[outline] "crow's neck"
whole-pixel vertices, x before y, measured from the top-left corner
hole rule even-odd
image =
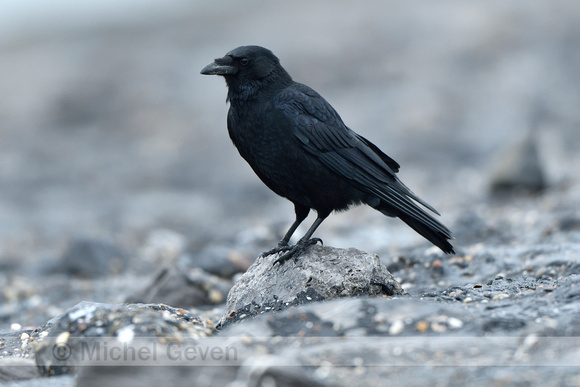
[[[273,71],[268,77],[257,80],[242,80],[226,77],[226,82],[228,86],[227,102],[234,104],[241,103],[269,96],[289,86],[293,81],[289,74],[283,69]]]

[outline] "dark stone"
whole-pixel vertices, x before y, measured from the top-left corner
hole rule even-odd
[[[87,278],[96,278],[112,274],[120,274],[126,269],[129,258],[128,253],[116,245],[106,241],[83,238],[79,238],[71,241],[67,249],[53,271],[68,273],[75,276]]]
[[[526,324],[526,322],[516,318],[500,318],[496,319],[492,319],[484,323],[482,328],[484,332],[493,332],[495,333],[499,332],[504,333],[516,330],[523,328]]]
[[[580,228],[580,218],[575,214],[568,214],[562,218],[559,222],[558,226],[561,231],[569,231],[576,230]]]
[[[172,305],[177,305],[184,308],[188,308],[205,305],[215,305],[223,303],[232,285],[230,281],[212,275],[199,268],[181,269],[174,267],[170,267],[161,270],[147,287],[127,299],[127,302],[136,303],[162,303]]]
[[[533,192],[538,192],[544,190],[547,186],[542,164],[539,158],[534,135],[530,134],[521,140],[503,149],[497,160],[492,172],[490,186],[492,193],[497,194],[522,191]]]

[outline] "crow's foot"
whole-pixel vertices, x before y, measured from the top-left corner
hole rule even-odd
[[[281,241],[280,241],[277,246],[270,250],[262,253],[259,257],[264,257],[282,252],[284,252],[289,250],[294,246],[289,246],[287,242]]]
[[[281,265],[286,261],[292,258],[296,261],[297,258],[304,253],[309,246],[314,245],[319,242],[323,245],[323,241],[319,238],[314,238],[307,240],[300,240],[296,245],[292,246],[279,246],[274,249],[276,253],[285,252],[279,257],[274,261],[273,266],[277,263]]]

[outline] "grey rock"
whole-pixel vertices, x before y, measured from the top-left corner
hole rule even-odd
[[[91,278],[96,278],[112,274],[120,274],[126,269],[129,258],[128,253],[114,243],[105,241],[87,238],[78,238],[71,241],[67,249],[64,253],[55,271],[68,273],[78,277]]]
[[[14,358],[5,358],[0,360],[0,382],[18,381],[35,378],[39,376],[36,368],[34,360],[30,359]]]
[[[341,249],[329,247],[314,246],[296,260],[286,262],[282,265],[274,265],[277,255],[260,257],[234,285],[228,295],[225,314],[217,327],[222,327],[232,322],[267,311],[284,309],[290,306],[314,301],[327,300],[341,297],[362,296],[391,296],[404,293],[399,284],[380,262],[378,256],[355,249]]]
[[[522,191],[537,192],[546,188],[547,184],[541,161],[540,161],[534,136],[530,134],[517,142],[505,148],[499,156],[491,174],[491,180],[490,184],[492,193],[504,193],[512,191]]]
[[[149,304],[107,304],[88,302],[81,302],[61,315],[47,322],[38,335],[39,339],[35,342],[34,349],[37,367],[41,375],[48,376],[68,374],[75,372],[77,367],[85,361],[86,352],[84,348],[107,351],[107,346],[121,342],[130,344],[134,338],[140,338],[147,342],[164,344],[173,341],[184,341],[193,337],[198,338],[211,335],[213,331],[213,323],[194,315],[188,311],[163,305]],[[99,345],[92,346],[95,342]]]
[[[126,301],[133,303],[161,303],[179,306],[183,308],[188,308],[205,305],[216,305],[224,302],[227,294],[232,285],[232,282],[210,274],[199,268],[181,268],[172,266],[161,270],[157,276],[144,289],[129,297]]]

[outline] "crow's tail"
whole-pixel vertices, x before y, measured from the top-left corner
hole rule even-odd
[[[389,217],[395,216],[398,217],[422,236],[438,247],[444,252],[448,254],[456,253],[449,241],[452,237],[450,230],[444,225],[414,203],[407,199],[406,208],[412,208],[412,212],[401,208],[395,208],[381,200],[381,204],[373,207]]]

